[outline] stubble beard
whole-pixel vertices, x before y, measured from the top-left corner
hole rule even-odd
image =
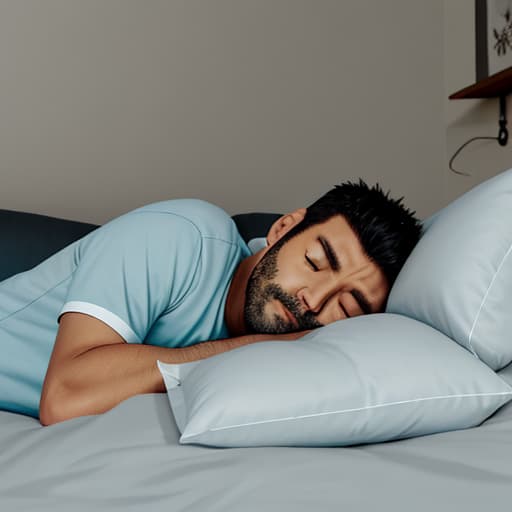
[[[283,241],[279,241],[267,252],[253,270],[249,279],[246,291],[246,297],[244,311],[244,317],[247,328],[252,332],[257,333],[279,334],[316,328],[322,326],[310,311],[302,312],[300,301],[284,291],[280,285],[272,281],[278,274],[277,257],[280,249],[284,245]],[[278,300],[290,311],[297,320],[298,326],[294,325],[291,321],[286,321],[277,314],[270,315],[265,312],[266,305],[274,300]]]

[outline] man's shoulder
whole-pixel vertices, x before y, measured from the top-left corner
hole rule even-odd
[[[199,199],[171,199],[152,203],[136,209],[125,215],[152,214],[154,220],[161,216],[164,223],[167,215],[172,218],[180,219],[195,229],[202,238],[214,238],[225,239],[230,242],[239,236],[234,222],[230,216],[220,207],[206,201]]]

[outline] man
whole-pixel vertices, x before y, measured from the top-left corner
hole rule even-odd
[[[296,340],[309,330],[348,317],[383,311],[392,282],[420,236],[421,225],[412,213],[377,187],[369,188],[361,179],[359,184],[346,183],[334,188],[308,208],[301,208],[279,218],[267,233],[265,246],[251,254],[229,215],[215,206],[200,200],[173,200],[150,204],[118,217],[65,248],[36,267],[0,283],[0,408],[38,417],[44,426],[75,417],[104,412],[133,395],[166,391],[155,361],[179,363],[202,359],[246,344],[268,340]]]

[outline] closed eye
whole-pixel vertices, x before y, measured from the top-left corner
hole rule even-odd
[[[319,269],[310,258],[309,258],[306,253],[305,258],[310,267],[311,267],[316,273]]]
[[[345,308],[341,302],[339,302],[339,305],[342,310],[347,318],[350,318],[350,316]]]

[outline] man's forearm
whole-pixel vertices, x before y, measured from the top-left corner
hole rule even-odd
[[[66,368],[61,370],[61,376],[58,388],[50,399],[54,402],[51,424],[78,416],[102,413],[112,408],[127,398],[139,394],[165,392],[165,384],[155,361],[160,360],[166,363],[184,363],[202,359],[248,344],[271,339],[269,335],[248,335],[230,339],[204,342],[184,348],[168,348],[144,344],[116,344],[96,347],[77,356],[66,363]],[[294,339],[293,334],[287,339]]]

